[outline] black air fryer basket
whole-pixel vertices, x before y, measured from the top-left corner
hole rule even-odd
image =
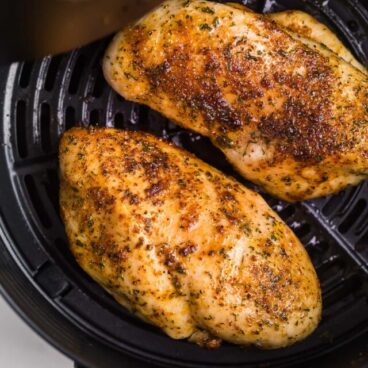
[[[171,340],[157,329],[142,322],[129,314],[79,268],[69,252],[58,206],[58,141],[64,131],[74,126],[106,126],[132,130],[144,130],[169,139],[191,151],[204,160],[244,182],[231,168],[222,154],[203,137],[180,128],[150,109],[124,100],[109,88],[102,75],[101,58],[110,38],[60,56],[48,57],[35,62],[15,63],[0,70],[0,181],[0,289],[15,309],[46,339],[80,363],[88,367],[151,367],[150,363],[170,367],[283,367],[287,366],[328,367],[368,367],[368,182],[356,188],[350,188],[335,196],[291,205],[264,195],[269,204],[276,210],[302,241],[311,257],[320,279],[323,293],[323,319],[316,331],[304,341],[285,349],[265,351],[226,344],[214,351],[208,351],[188,342]],[[301,9],[317,17],[335,31],[363,63],[368,64],[368,0],[268,0],[244,2],[257,12],[271,12],[289,9]]]

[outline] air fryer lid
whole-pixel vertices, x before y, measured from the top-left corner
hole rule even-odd
[[[212,367],[291,366],[318,358],[352,341],[368,331],[368,185],[364,182],[360,187],[350,188],[336,196],[295,204],[287,204],[265,195],[266,199],[301,239],[311,257],[320,279],[323,293],[324,312],[322,322],[315,332],[304,341],[288,348],[271,351],[261,351],[254,348],[240,348],[226,343],[215,351],[207,351],[185,341],[174,341],[155,328],[140,321],[123,309],[79,268],[69,252],[58,208],[58,174],[57,149],[61,133],[80,122],[84,126],[103,125],[132,130],[145,130],[164,137],[184,147],[206,161],[251,187],[232,170],[222,154],[204,138],[180,128],[150,109],[124,100],[109,88],[103,78],[100,62],[109,40],[105,39],[65,55],[50,57],[31,63],[13,64],[0,72],[2,117],[1,122],[0,169],[2,183],[0,229],[1,240],[0,277],[4,290],[15,306],[41,333],[67,353],[92,367],[117,366],[126,355],[163,365],[187,367]],[[263,1],[247,1],[250,7],[259,12],[272,12],[287,9],[302,9],[317,17],[336,31],[363,63],[368,60],[368,12],[360,1],[267,0]]]

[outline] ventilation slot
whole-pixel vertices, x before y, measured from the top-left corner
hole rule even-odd
[[[366,207],[366,202],[364,199],[360,199],[355,205],[354,207],[349,213],[345,220],[341,223],[339,227],[339,231],[343,234],[344,234],[349,231]]]
[[[51,118],[50,107],[47,103],[43,103],[41,106],[40,111],[40,119],[41,139],[41,143],[42,149],[45,153],[49,153],[51,151],[52,147],[50,133],[50,128]]]
[[[22,88],[26,88],[29,84],[31,77],[33,66],[33,62],[26,62],[25,64],[24,62],[22,69],[19,81],[19,86]]]
[[[73,127],[76,123],[75,113],[75,109],[71,106],[69,106],[66,108],[65,115],[65,130],[68,130]]]
[[[367,231],[360,240],[356,243],[354,248],[355,248],[356,251],[362,254],[367,254],[367,262],[368,260],[368,231]]]
[[[43,200],[41,199],[35,183],[34,178],[30,175],[26,175],[24,180],[30,198],[34,208],[42,224],[45,228],[50,228],[51,226],[51,221],[49,216],[43,204]]]
[[[357,235],[361,235],[368,227],[368,215],[367,206],[364,211],[365,212],[363,212],[359,214],[359,218],[356,221],[355,226],[354,224],[355,232]]]
[[[51,91],[54,85],[57,75],[62,58],[62,55],[58,55],[60,56],[53,57],[49,65],[47,74],[45,82],[45,90],[50,91]]]
[[[322,212],[325,216],[330,218],[338,216],[343,216],[346,211],[348,211],[351,206],[351,201],[353,200],[356,193],[356,188],[351,188],[341,192],[337,195],[333,196],[325,205],[322,210]]]
[[[299,225],[301,226],[294,228],[291,224],[291,226],[295,233],[298,237],[300,239],[302,239],[309,234],[310,234],[311,230],[310,225],[306,223],[304,224]]]
[[[98,98],[102,96],[104,89],[107,85],[103,76],[103,73],[99,72],[98,71],[97,75],[92,93],[92,95],[93,97]]]
[[[287,221],[295,212],[295,208],[292,206],[290,205],[286,207],[279,212],[279,216],[285,221]]]
[[[84,55],[80,55],[77,60],[74,66],[74,69],[71,77],[69,86],[68,90],[70,94],[74,94],[77,92],[81,78],[82,74],[82,72],[86,64]]]
[[[325,205],[322,210],[322,212],[326,217],[330,217],[336,210],[341,202],[342,202],[344,194],[344,192],[341,192],[335,196],[331,197],[330,199]]]
[[[124,116],[123,114],[119,112],[120,113],[115,114],[114,119],[114,126],[117,128],[124,128]]]
[[[27,147],[26,126],[27,128],[26,119],[26,105],[25,101],[21,100],[17,102],[16,109],[16,129],[18,154],[22,158],[26,157],[28,153]]]
[[[59,182],[57,172],[56,170],[48,169],[46,173],[47,177],[47,182],[45,185],[46,192],[50,201],[52,204],[55,210],[56,215],[60,218],[58,191],[54,189],[59,187]]]
[[[99,110],[97,109],[95,109],[90,112],[90,117],[89,119],[90,125],[96,126],[101,125],[100,118]]]

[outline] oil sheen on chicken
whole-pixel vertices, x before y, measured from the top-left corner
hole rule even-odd
[[[111,86],[127,99],[150,106],[182,126],[209,137],[214,144],[222,150],[233,165],[244,177],[256,183],[272,194],[289,201],[304,200],[337,192],[349,185],[355,185],[368,177],[368,79],[365,71],[336,39],[329,38],[327,42],[339,55],[317,41],[322,37],[329,37],[333,33],[300,13],[293,13],[293,19],[304,19],[305,26],[300,29],[284,15],[262,15],[251,12],[244,7],[196,0],[191,1],[173,0],[165,3],[137,23],[117,35],[107,50],[104,61],[104,74]]]
[[[207,347],[216,347],[221,340],[243,345],[254,344],[262,348],[278,348],[287,346],[306,337],[315,329],[321,317],[321,293],[316,273],[304,248],[293,233],[259,195],[185,151],[146,133],[104,129],[90,130],[75,128],[64,134],[60,145],[61,211],[72,252],[82,268],[115,297],[117,301],[146,321],[159,327],[174,339],[189,339]]]

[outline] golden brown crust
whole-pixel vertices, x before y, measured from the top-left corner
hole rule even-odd
[[[193,339],[209,347],[217,346],[220,339],[244,345],[255,344],[265,348],[274,348],[288,345],[305,337],[317,326],[321,311],[321,296],[317,277],[306,252],[293,233],[259,196],[188,153],[148,134],[107,129],[88,130],[75,128],[65,133],[60,144],[61,189],[60,204],[72,252],[84,270],[100,283],[118,300],[145,319],[158,326],[173,338],[188,338],[195,333]]]
[[[368,85],[366,76],[317,43],[295,39],[267,17],[225,5],[202,1],[170,1],[116,37],[107,52],[104,64],[105,75],[113,87],[128,99],[144,103],[161,112],[183,126],[210,137],[213,143],[223,150],[233,165],[247,178],[256,182],[272,193],[288,200],[306,199],[337,191],[346,185],[360,181],[367,173],[366,149],[367,145],[368,97],[366,92]],[[304,168],[313,168],[315,181],[302,175]],[[350,171],[353,166],[362,174],[356,175]],[[288,186],[281,177],[290,177]]]
[[[217,145],[226,147],[230,144],[228,132],[242,130],[244,125],[253,126],[252,122],[257,121],[260,138],[266,141],[277,141],[277,159],[282,160],[291,155],[295,160],[318,162],[327,155],[332,154],[349,142],[347,137],[343,135],[329,123],[333,106],[331,102],[332,85],[337,81],[324,58],[302,46],[294,51],[292,60],[282,54],[283,46],[279,45],[276,50],[269,51],[277,64],[290,71],[290,73],[278,73],[279,67],[265,78],[262,69],[262,54],[237,57],[239,44],[247,41],[242,40],[235,44],[229,43],[214,51],[207,48],[199,51],[203,60],[202,68],[194,70],[186,67],[193,51],[189,48],[174,48],[167,51],[164,64],[140,70],[150,82],[151,93],[160,95],[164,93],[182,104],[183,112],[188,109],[192,115],[202,115],[206,131],[211,132]],[[134,57],[133,62],[140,66],[144,64],[139,58],[141,41],[144,45],[145,31],[140,27],[136,27],[128,37],[134,46],[132,50]],[[283,96],[283,103],[276,112],[269,108],[269,113],[262,113],[263,105],[277,103],[268,97],[270,93]],[[228,93],[238,97],[231,104],[225,99],[222,91],[225,87]],[[306,71],[303,77],[293,72],[294,68],[306,67]],[[217,80],[225,80],[222,84]]]

